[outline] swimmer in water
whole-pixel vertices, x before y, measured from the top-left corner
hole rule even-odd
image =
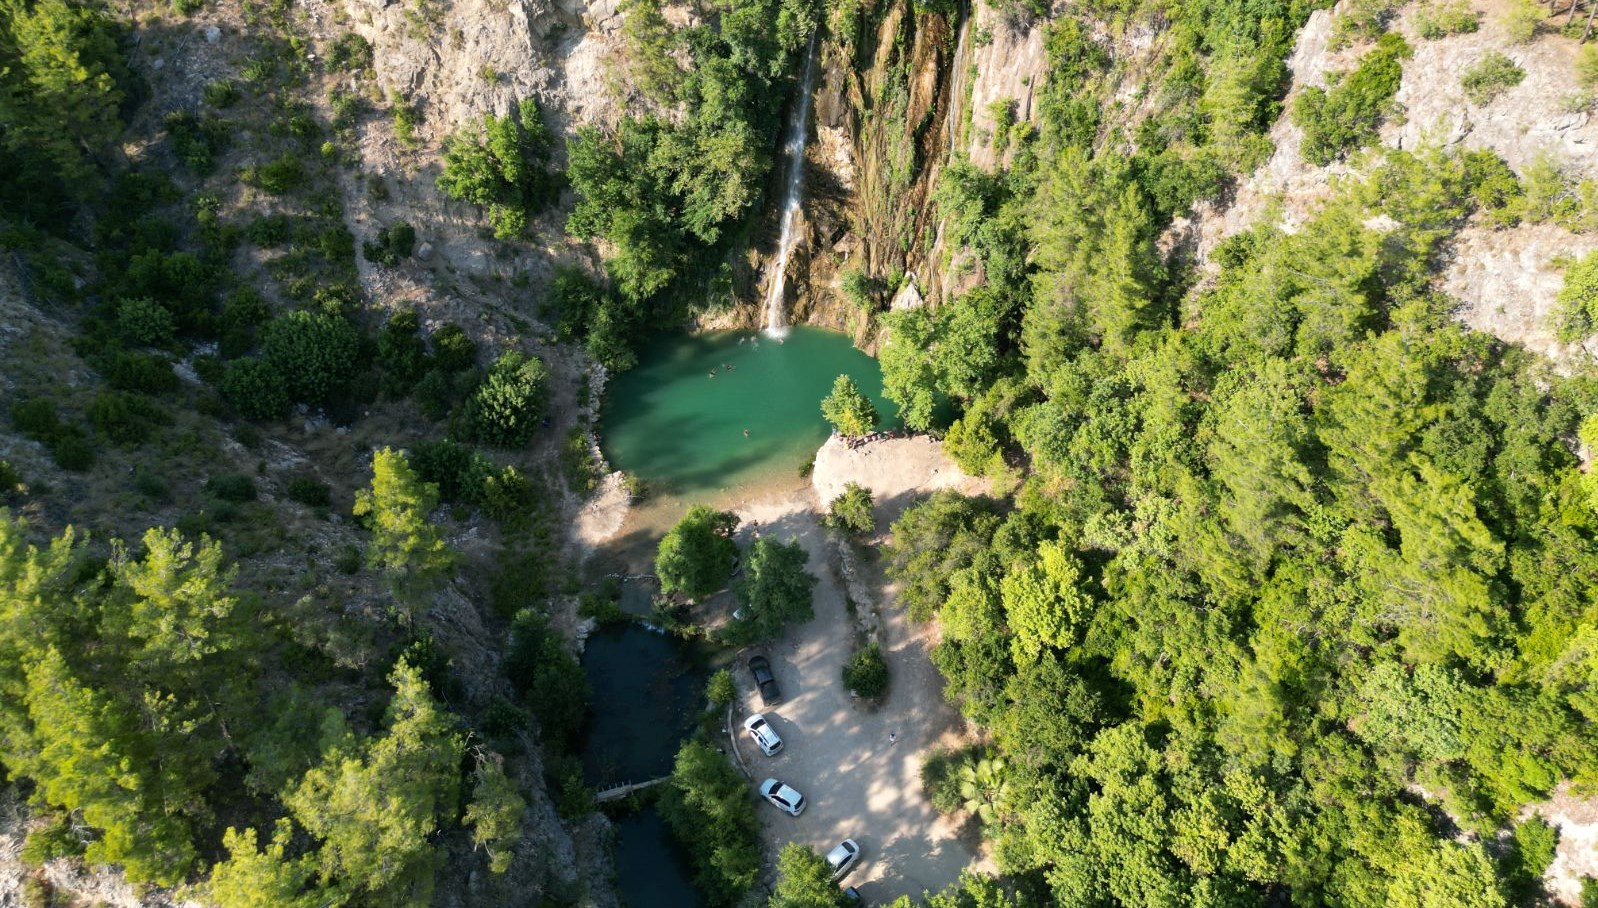
[[[708,376],[713,378],[716,377],[717,372],[713,369],[708,371]]]
[[[750,437],[750,432],[747,428],[743,429],[743,434],[745,438]]]

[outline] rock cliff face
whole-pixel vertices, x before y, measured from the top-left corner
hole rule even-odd
[[[1562,113],[1559,100],[1571,96],[1577,41],[1557,34],[1541,34],[1531,43],[1514,44],[1498,20],[1502,5],[1494,0],[1473,0],[1481,23],[1478,32],[1426,41],[1415,32],[1413,7],[1398,17],[1392,28],[1409,42],[1415,54],[1405,62],[1397,100],[1399,112],[1380,130],[1383,145],[1411,149],[1427,145],[1491,150],[1522,176],[1538,160],[1555,163],[1572,179],[1598,178],[1598,126],[1588,105]],[[1470,326],[1562,361],[1583,351],[1556,341],[1549,319],[1564,274],[1558,260],[1598,249],[1598,235],[1576,233],[1547,223],[1498,228],[1472,223],[1459,231],[1449,249],[1440,288],[1460,301],[1459,317]],[[1276,151],[1266,163],[1242,181],[1229,207],[1206,207],[1196,214],[1200,262],[1220,240],[1271,215],[1286,230],[1296,229],[1329,192],[1333,180],[1350,171],[1345,162],[1317,168],[1301,159],[1302,131],[1284,114],[1271,133]],[[1306,85],[1321,85],[1329,72],[1352,67],[1362,49],[1333,50],[1329,38],[1341,6],[1315,12],[1301,33],[1289,65],[1294,86],[1287,103]],[[1461,87],[1463,73],[1493,49],[1504,53],[1526,72],[1523,80],[1483,106],[1472,105]]]

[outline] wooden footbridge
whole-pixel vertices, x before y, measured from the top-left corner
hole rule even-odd
[[[594,799],[597,804],[621,799],[667,781],[670,777],[664,776],[658,778],[636,783],[631,782],[604,789],[595,793]]]

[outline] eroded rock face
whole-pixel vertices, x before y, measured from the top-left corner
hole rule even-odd
[[[1395,98],[1400,110],[1380,130],[1383,145],[1411,150],[1427,146],[1491,150],[1522,175],[1538,159],[1553,161],[1575,179],[1598,177],[1598,123],[1586,109],[1562,113],[1559,102],[1573,91],[1573,63],[1579,43],[1558,34],[1543,34],[1529,44],[1513,45],[1494,15],[1498,8],[1486,2],[1472,2],[1482,18],[1478,32],[1426,41],[1414,33],[1412,7],[1392,27],[1414,48]],[[1598,249],[1598,239],[1544,224],[1499,229],[1474,223],[1462,230],[1449,247],[1439,287],[1462,303],[1457,315],[1468,325],[1562,362],[1594,352],[1556,341],[1550,318],[1564,276],[1557,259]],[[1270,133],[1276,149],[1267,162],[1241,182],[1228,207],[1204,206],[1175,226],[1169,240],[1190,229],[1198,261],[1204,265],[1218,242],[1271,216],[1284,231],[1298,230],[1330,193],[1333,181],[1351,171],[1346,162],[1318,168],[1301,158],[1302,132],[1285,112]],[[1329,72],[1352,69],[1367,46],[1333,51],[1329,39],[1339,7],[1312,13],[1288,63],[1294,85],[1283,111],[1305,85],[1323,85]],[[1522,82],[1481,107],[1469,103],[1460,84],[1465,72],[1492,49],[1506,54],[1526,72]]]

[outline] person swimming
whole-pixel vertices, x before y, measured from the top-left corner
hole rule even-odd
[[[716,377],[717,373],[715,369],[709,369],[708,376],[713,378]]]
[[[748,428],[743,429],[743,434],[745,438],[750,437],[750,432]]]

